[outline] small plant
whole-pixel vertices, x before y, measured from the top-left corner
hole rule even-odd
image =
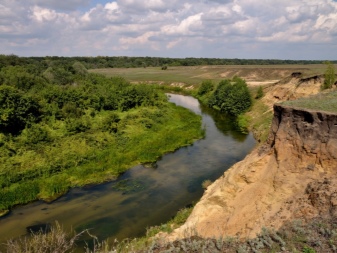
[[[78,239],[85,231],[78,234],[74,233],[66,233],[60,225],[56,221],[55,226],[51,227],[49,232],[47,231],[41,231],[37,233],[32,233],[31,238],[24,237],[17,240],[9,240],[6,244],[7,248],[7,252],[32,252],[37,253],[68,252],[75,248],[75,243]]]
[[[257,91],[257,95],[256,93],[255,99],[259,99],[263,97],[264,95],[263,89],[262,86],[259,86],[258,90]]]
[[[327,68],[324,75],[324,82],[322,88],[323,89],[331,89],[334,84],[336,79],[334,65],[330,62],[328,61],[324,63],[327,65]]]
[[[206,181],[205,179],[202,183],[202,188],[206,190],[212,183],[212,181],[208,179]]]
[[[313,248],[306,246],[305,246],[302,251],[304,253],[316,253],[316,252]]]

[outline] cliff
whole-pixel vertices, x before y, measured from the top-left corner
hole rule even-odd
[[[185,224],[173,232],[169,237],[172,240],[197,234],[202,237],[237,236],[242,238],[253,237],[264,227],[279,229],[287,221],[297,219],[307,220],[319,216],[337,216],[337,114],[289,107],[278,104],[274,106],[274,114],[271,129],[267,143],[256,149],[243,160],[232,167],[219,179],[209,186],[201,200],[196,206]]]

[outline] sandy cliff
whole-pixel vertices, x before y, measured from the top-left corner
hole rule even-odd
[[[337,114],[292,108],[280,105],[274,105],[274,116],[270,133],[267,143],[255,150],[244,159],[225,172],[223,176],[209,186],[201,200],[196,206],[185,224],[170,235],[170,239],[186,237],[196,233],[203,237],[233,236],[252,237],[261,231],[261,227],[272,227],[277,229],[286,221],[294,219],[308,219],[318,216],[337,216]]]

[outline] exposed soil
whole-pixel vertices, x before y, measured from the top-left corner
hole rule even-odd
[[[242,238],[253,238],[260,232],[263,227],[278,229],[288,221],[296,219],[306,220],[321,217],[336,218],[337,192],[337,114],[326,113],[295,109],[278,105],[274,107],[275,112],[269,139],[265,145],[255,150],[242,161],[236,164],[207,189],[201,200],[195,207],[191,215],[183,226],[174,231],[169,237],[172,240],[196,234],[205,238],[236,236]]]

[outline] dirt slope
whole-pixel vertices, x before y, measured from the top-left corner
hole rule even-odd
[[[309,219],[319,216],[337,216],[337,114],[291,108],[279,105],[274,105],[274,116],[268,140],[264,145],[257,148],[242,161],[233,166],[208,188],[200,201],[195,207],[191,215],[183,226],[175,230],[168,238],[172,240],[197,234],[203,237],[238,236],[242,238],[255,236],[264,227],[280,228],[287,221],[295,219]],[[286,82],[273,85],[264,99],[271,103],[283,99],[287,100],[314,93],[319,91],[321,79],[317,77],[303,81],[300,77],[295,75]]]
[[[320,75],[306,78],[302,78],[302,72],[296,72],[274,84],[264,89],[266,94],[263,99],[266,104],[272,107],[273,104],[288,100],[292,100],[307,96],[316,94],[320,92],[321,86],[324,80],[324,77]]]

